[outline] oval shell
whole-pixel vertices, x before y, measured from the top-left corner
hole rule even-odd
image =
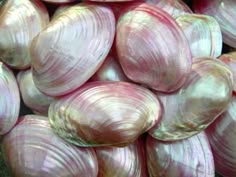
[[[164,177],[162,176],[169,177],[215,177],[214,165],[214,161],[210,146],[207,137],[204,132],[184,140],[173,142],[167,142],[159,141],[149,136],[146,143],[147,159],[147,164],[150,177]]]
[[[213,124],[208,127],[206,131],[212,150],[215,161],[216,171],[225,177],[231,177],[236,176],[236,151],[235,153],[236,145],[236,141],[235,143],[236,135],[236,97],[234,96],[226,111],[216,119],[216,120]]]
[[[106,6],[94,4],[79,3],[79,4],[67,8],[61,13],[55,16],[45,30],[42,31],[34,40],[31,46],[31,53],[33,58],[32,65],[32,72],[34,81],[36,86],[39,90],[47,95],[54,96],[59,96],[67,94],[75,90],[85,83],[96,71],[101,66],[107,55],[112,45],[115,33],[115,18],[111,9]]]
[[[19,115],[20,105],[20,95],[18,86],[14,75],[12,71],[1,62],[0,63],[0,135],[3,135],[10,131],[13,127],[17,121]]]
[[[152,129],[149,132],[154,138],[166,141],[171,141],[183,139],[194,135],[198,133],[208,127],[220,114],[224,112],[232,97],[233,83],[232,74],[229,68],[224,63],[212,58],[196,58],[193,63],[192,70],[186,83],[180,90],[174,93],[170,94],[156,94],[159,98],[163,108],[163,113],[160,122]]]
[[[189,46],[186,38],[182,30],[172,17],[158,7],[145,3],[137,3],[139,4],[134,4],[128,7],[120,17],[117,24],[116,42],[117,54],[121,65],[127,77],[133,81],[147,86],[155,90],[166,92],[171,92],[180,88],[184,83],[191,68],[191,55]]]
[[[3,7],[1,7],[0,12],[0,60],[7,64],[8,66],[19,69],[24,69],[30,66],[31,60],[30,51],[29,53],[30,44],[35,36],[41,31],[45,28],[49,21],[49,16],[45,6],[41,1],[37,0],[32,1],[26,0],[9,0],[4,3]]]
[[[54,177],[58,176],[65,177],[97,177],[98,171],[98,164],[97,160],[96,155],[93,149],[89,148],[80,148],[73,145],[69,144],[63,140],[55,134],[54,134],[46,117],[39,116],[33,115],[28,115],[20,118],[20,121],[12,131],[4,137],[2,146],[4,154],[6,161],[12,172],[13,176],[22,177],[30,176],[45,177]]]
[[[103,81],[98,82],[93,82],[85,84],[81,89],[52,103],[49,108],[49,116],[50,122],[54,130],[62,137],[71,143],[81,146],[94,146],[115,145],[119,146],[134,142],[140,135],[148,130],[156,124],[159,119],[161,111],[159,102],[153,93],[143,87],[129,83],[121,82]]]

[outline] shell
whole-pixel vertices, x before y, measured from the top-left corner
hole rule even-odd
[[[93,82],[85,84],[81,89],[52,103],[49,108],[49,120],[54,130],[62,137],[69,142],[81,146],[98,146],[111,145],[122,146],[134,142],[140,135],[148,130],[158,122],[161,112],[159,101],[152,92],[143,87],[129,83],[121,82],[102,81],[98,82]]]
[[[231,70],[233,74],[233,78],[234,82],[233,89],[234,93],[236,93],[236,52],[229,52],[231,53],[224,54],[219,57],[219,59],[223,62],[228,65]]]
[[[20,103],[20,98],[19,89],[14,75],[12,71],[5,66],[1,61],[0,64],[0,95],[1,93],[0,100],[0,135],[3,135],[10,131],[13,127],[17,121],[19,115]]]
[[[107,147],[95,148],[99,165],[99,172],[98,177],[147,177],[146,162],[146,158],[145,154],[144,147],[145,146],[143,141],[139,139],[135,142],[125,147]]]
[[[186,83],[179,91],[171,94],[157,94],[160,99],[163,109],[163,113],[160,122],[151,130],[149,132],[154,138],[166,141],[170,141],[183,139],[194,135],[198,133],[208,127],[220,114],[224,112],[232,97],[232,91],[233,87],[232,83],[232,74],[229,68],[224,63],[212,58],[196,58],[193,63],[192,70]]]
[[[222,35],[220,27],[218,23],[213,17],[205,15],[195,14],[184,14],[186,15],[181,15],[176,18],[177,23],[180,25],[184,32],[187,38],[191,49],[192,57],[199,57],[210,56],[215,58],[221,55],[222,49]]]
[[[197,177],[215,177],[214,166],[214,161],[210,146],[207,137],[203,132],[199,134],[192,137],[181,141],[171,142],[165,142],[159,141],[149,136],[146,143],[147,159],[147,164],[149,172],[149,177]]]
[[[183,14],[189,13],[193,13],[191,9],[181,0],[146,0],[146,2],[157,6],[161,8],[173,17],[175,18],[180,15]]]
[[[115,56],[111,54],[109,55],[108,55],[104,62],[97,72],[94,74],[90,80],[93,81],[126,81],[128,82],[129,80],[125,75],[118,61],[117,62],[117,58],[113,57]]]
[[[78,88],[90,78],[102,64],[108,54],[113,42],[115,31],[115,18],[111,9],[107,6],[82,3],[66,8],[64,12],[57,15],[52,20],[48,27],[37,36],[33,42],[31,48],[31,52],[33,57],[32,68],[33,79],[37,88],[46,95],[55,96],[59,96],[67,94]]]
[[[236,135],[236,111],[235,113],[236,107],[236,97],[234,96],[226,111],[221,115],[217,118],[215,122],[207,128],[206,132],[210,142],[213,154],[215,161],[216,171],[225,177],[231,177],[236,176],[236,151],[235,153],[236,145],[236,141],[235,143]]]
[[[27,0],[7,0],[4,4],[0,11],[0,60],[7,64],[8,66],[19,69],[24,69],[30,66],[31,60],[30,51],[29,53],[30,44],[34,37],[48,24],[49,20],[48,12],[42,2],[38,0],[31,1]]]
[[[194,0],[193,3],[193,8],[196,13],[202,13],[215,17],[215,18],[219,23],[221,27],[223,38],[224,43],[228,44],[228,45],[233,47],[236,48],[236,25],[235,21],[236,11],[236,1],[234,0],[200,0]]]
[[[133,81],[147,86],[155,90],[166,92],[171,92],[180,88],[184,83],[191,68],[191,59],[190,48],[182,30],[181,29],[172,17],[158,7],[144,3],[130,5],[119,19],[117,26],[116,47],[119,60],[122,67],[127,77]]]
[[[2,146],[3,148],[5,159],[13,174],[13,176],[22,177],[30,176],[53,177],[59,176],[64,177],[97,177],[98,171],[98,164],[97,160],[96,155],[93,149],[89,148],[80,148],[73,145],[70,145],[54,134],[46,117],[39,116],[33,115],[26,115],[28,116],[21,117],[19,122],[13,130],[8,134],[4,137]]]
[[[51,102],[55,100],[55,98],[53,97],[48,96],[39,91],[36,87],[33,81],[31,69],[28,70],[19,72],[17,76],[17,78],[20,89],[21,94],[24,104],[38,114],[44,115],[47,116],[48,114],[48,108]]]

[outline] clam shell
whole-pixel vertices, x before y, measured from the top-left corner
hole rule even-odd
[[[13,127],[17,121],[19,115],[20,103],[20,98],[19,89],[14,75],[12,71],[1,62],[0,63],[0,135],[3,135],[10,131]]]
[[[124,73],[118,61],[117,62],[117,58],[115,58],[113,54],[109,54],[102,65],[95,74],[94,74],[90,80],[93,81],[126,81],[128,82],[129,80]]]
[[[34,37],[48,24],[49,20],[48,13],[44,5],[41,1],[37,0],[32,1],[26,0],[9,0],[4,3],[3,7],[1,7],[0,12],[0,60],[7,64],[8,66],[19,69],[24,69],[30,66],[31,60],[30,51],[29,53],[30,44]]]
[[[214,161],[210,146],[207,137],[203,132],[199,134],[194,136],[190,138],[184,140],[173,142],[167,142],[159,141],[149,136],[146,143],[147,159],[147,164],[150,177],[200,177],[215,177],[214,166]]]
[[[193,3],[193,8],[196,13],[201,13],[209,15],[214,17],[219,23],[221,27],[223,38],[224,43],[225,43],[232,47],[236,48],[236,25],[235,21],[236,11],[236,1],[234,0],[200,0],[194,0]]]
[[[38,114],[44,115],[47,116],[48,114],[48,109],[51,102],[55,100],[55,98],[53,97],[48,96],[39,91],[35,85],[33,81],[31,69],[28,70],[19,72],[17,76],[17,78],[20,89],[21,94],[24,104]]]
[[[232,95],[233,84],[232,74],[229,68],[224,63],[212,58],[197,58],[193,63],[192,70],[186,83],[181,89],[174,93],[170,94],[157,94],[160,100],[163,109],[163,113],[160,122],[152,129],[149,132],[154,138],[166,141],[170,141],[183,139],[194,135],[198,133],[208,127],[220,114],[224,112],[230,102]]]
[[[114,145],[121,146],[135,141],[140,135],[148,130],[156,124],[159,119],[161,112],[159,101],[152,92],[143,87],[129,83],[121,82],[102,81],[98,82],[93,82],[85,84],[81,89],[52,103],[49,108],[49,120],[55,132],[68,141],[79,146],[95,146]]]
[[[219,57],[219,59],[227,65],[228,65],[231,70],[233,74],[234,85],[233,88],[234,93],[236,93],[236,52],[232,52],[230,53],[224,54]]]
[[[120,17],[117,26],[116,45],[118,57],[121,65],[127,77],[133,81],[147,86],[155,90],[166,92],[171,92],[180,88],[184,83],[191,68],[191,58],[190,49],[186,38],[182,30],[172,17],[158,7],[145,3],[137,3],[128,7]]]
[[[216,171],[225,177],[231,177],[236,176],[236,150],[235,152],[236,146],[236,141],[235,143],[236,135],[236,111],[235,113],[236,107],[236,97],[234,96],[227,109],[224,113],[217,118],[215,122],[207,128],[206,132],[209,139],[213,154],[215,161]]]
[[[105,147],[95,148],[99,165],[99,172],[98,177],[147,177],[146,162],[145,150],[144,149],[145,146],[143,141],[139,139],[135,142],[125,147]]]
[[[46,95],[55,96],[60,96],[72,92],[86,82],[96,71],[102,64],[108,54],[113,42],[115,31],[115,18],[111,9],[106,6],[95,4],[85,3],[81,3],[76,5],[72,6],[53,18],[51,22],[34,40],[31,47],[31,53],[33,58],[32,65],[32,69],[33,79],[37,88]]]
[[[13,130],[8,134],[4,137],[2,146],[4,153],[5,159],[13,174],[13,176],[22,177],[40,177],[58,177],[56,176],[65,177],[97,177],[98,171],[98,164],[97,160],[96,155],[93,149],[89,148],[80,148],[73,145],[67,143],[59,137],[54,134],[46,117],[39,116],[33,115],[26,115],[28,116],[21,117],[19,122]]]
[[[195,14],[184,14],[186,15],[181,15],[176,18],[177,23],[180,25],[184,32],[187,38],[191,49],[192,57],[199,57],[210,56],[215,58],[221,55],[222,49],[222,35],[220,27],[218,23],[213,17],[205,15]]]
[[[191,9],[186,5],[184,1],[180,0],[146,0],[146,2],[157,6],[161,8],[173,17],[175,18],[180,15],[183,14],[189,13],[193,13]]]

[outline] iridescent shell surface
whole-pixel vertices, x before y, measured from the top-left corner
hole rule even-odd
[[[236,97],[234,96],[226,111],[221,115],[216,120],[213,124],[208,127],[206,131],[212,150],[215,161],[215,163],[216,171],[225,177],[231,177],[236,176],[236,140],[235,142],[236,136]]]
[[[118,57],[121,65],[127,77],[133,81],[147,86],[155,90],[166,92],[171,92],[180,88],[184,83],[191,68],[191,58],[190,49],[186,38],[182,30],[172,17],[158,7],[145,3],[137,3],[128,7],[120,17],[117,26],[116,45]]]
[[[0,135],[4,135],[5,134],[12,129],[15,124],[17,121],[19,115],[20,103],[20,98],[19,89],[17,83],[17,82],[13,73],[10,69],[1,62],[0,63]]]
[[[221,55],[222,49],[222,35],[220,27],[218,23],[213,17],[205,15],[195,14],[185,14],[177,17],[176,20],[183,30],[188,40],[191,49],[192,57],[207,57],[205,56],[217,57]]]
[[[45,117],[33,115],[26,115],[28,116],[21,117],[18,124],[14,128],[11,132],[4,137],[2,146],[4,154],[6,161],[12,172],[13,176],[22,177],[79,177],[97,177],[98,171],[98,165],[96,155],[93,149],[87,148],[80,148],[76,146],[69,144],[53,133],[47,118]]]
[[[146,143],[147,164],[150,177],[215,177],[214,165],[214,161],[210,146],[207,137],[203,132],[199,134],[184,140],[173,142],[167,142],[159,141],[149,136]]]
[[[32,1],[28,0],[9,0],[4,3],[3,7],[1,7],[0,12],[0,60],[7,64],[8,66],[19,69],[23,69],[29,67],[31,62],[31,58],[29,50],[31,42],[36,35],[48,24],[49,20],[48,13],[44,5],[41,1],[37,0]]]
[[[60,96],[72,92],[86,82],[96,71],[102,64],[106,57],[112,45],[115,33],[115,18],[111,9],[104,5],[80,3],[64,10],[63,12],[55,16],[45,30],[42,31],[34,40],[31,47],[31,53],[33,58],[32,65],[33,70],[32,71],[34,81],[37,88],[44,93],[51,96]]]
[[[95,148],[99,165],[99,172],[98,177],[147,177],[146,162],[145,146],[144,141],[143,141],[139,139],[135,142],[125,147],[107,147]]]
[[[223,37],[224,43],[228,44],[228,45],[233,47],[236,48],[236,25],[235,21],[236,11],[236,1],[234,0],[194,0],[193,3],[193,8],[196,13],[202,13],[207,14],[214,17],[219,23],[220,24],[223,35]]]
[[[44,115],[47,116],[48,114],[48,109],[51,102],[55,100],[55,98],[48,96],[39,91],[33,82],[32,73],[30,69],[28,70],[22,71],[18,73],[17,78],[20,89],[22,99],[23,99],[24,104],[38,114]]]
[[[180,90],[171,94],[163,94],[157,93],[163,108],[163,113],[159,123],[152,129],[148,132],[157,139],[166,141],[170,141],[182,139],[192,136],[207,128],[220,114],[224,112],[232,97],[233,83],[233,79],[232,74],[229,68],[224,63],[212,58],[197,58],[193,63],[192,70],[186,83]]]
[[[49,108],[49,116],[50,122],[55,132],[68,141],[79,146],[95,146],[114,145],[121,146],[133,142],[143,133],[147,131],[158,122],[161,112],[159,101],[152,92],[145,88],[131,83],[106,81],[94,82],[85,84],[84,86],[77,91],[52,103]]]

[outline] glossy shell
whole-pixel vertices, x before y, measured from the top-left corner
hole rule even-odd
[[[115,32],[115,19],[112,10],[107,6],[92,4],[81,3],[65,9],[63,12],[55,16],[45,30],[38,35],[33,42],[31,48],[31,53],[33,57],[32,66],[33,70],[32,71],[34,81],[37,88],[44,93],[51,96],[60,96],[72,92],[86,82],[96,71],[102,64],[106,57],[112,45]]]
[[[150,177],[164,177],[162,176],[169,177],[215,177],[214,165],[214,161],[210,146],[207,137],[203,132],[199,134],[194,136],[190,138],[184,140],[173,142],[165,142],[159,141],[149,136],[146,143],[147,159],[147,163]]]
[[[176,18],[177,23],[178,23],[183,30],[188,40],[191,49],[192,57],[204,57],[208,56],[215,57],[215,58],[221,55],[223,42],[222,39],[222,35],[220,27],[218,23],[213,17],[205,15],[195,14],[184,14]]]
[[[38,0],[31,1],[27,0],[9,0],[4,3],[3,7],[1,7],[0,12],[0,59],[9,66],[15,68],[19,69],[23,69],[29,67],[31,62],[31,58],[29,50],[30,44],[35,36],[48,24],[49,20],[48,12],[42,2]]]
[[[96,148],[96,152],[99,165],[99,172],[98,177],[147,177],[146,162],[146,156],[144,148],[145,146],[143,141],[141,140],[137,140],[137,141],[125,147],[106,147]]]
[[[13,130],[8,134],[4,137],[2,146],[4,153],[5,159],[13,174],[13,176],[22,177],[30,176],[31,177],[54,177],[58,176],[63,177],[97,177],[98,171],[98,165],[96,155],[93,149],[87,148],[80,148],[73,145],[67,143],[53,133],[46,117],[44,117],[33,115],[26,115],[28,116],[21,117],[19,122]]]
[[[48,114],[48,109],[51,102],[55,100],[55,98],[48,96],[39,91],[35,85],[33,81],[31,69],[28,70],[19,72],[17,76],[18,83],[19,85],[22,98],[25,105],[34,111],[35,113],[47,116]]]
[[[206,131],[210,142],[214,157],[215,161],[216,171],[225,177],[231,177],[236,176],[236,154],[235,150],[236,148],[236,141],[235,143],[236,135],[236,111],[235,113],[236,107],[236,97],[234,96],[226,111],[216,119],[216,121],[211,125],[209,127]]]
[[[228,44],[228,45],[233,47],[236,48],[236,25],[235,21],[236,11],[236,1],[234,0],[194,0],[193,3],[193,8],[196,13],[202,13],[207,14],[214,17],[219,23],[220,24],[223,36],[224,43]]]
[[[20,98],[19,89],[14,75],[12,71],[5,66],[1,61],[0,64],[0,135],[4,135],[5,134],[12,129],[15,124],[17,121],[19,115],[20,103]]]
[[[125,11],[120,17],[117,26],[116,45],[118,57],[121,65],[127,77],[133,81],[147,86],[155,90],[166,92],[171,92],[180,88],[184,83],[191,68],[191,56],[189,46],[183,32],[174,19],[158,7],[144,3],[132,5],[128,8]]]
[[[85,84],[83,87],[74,93],[58,100],[52,103],[49,108],[49,116],[50,122],[54,130],[62,137],[68,141],[79,146],[95,146],[114,145],[121,146],[135,141],[140,135],[148,130],[156,124],[159,119],[161,111],[159,102],[153,93],[140,86],[123,82],[101,82],[93,82]]]
[[[232,74],[229,68],[224,63],[212,58],[197,58],[193,63],[192,70],[186,83],[180,90],[174,93],[170,94],[161,94],[157,93],[163,108],[163,113],[160,122],[151,130],[149,132],[152,136],[158,139],[166,141],[170,141],[182,139],[192,136],[198,133],[208,127],[220,114],[224,112],[230,102],[232,95],[233,84],[233,79]]]

